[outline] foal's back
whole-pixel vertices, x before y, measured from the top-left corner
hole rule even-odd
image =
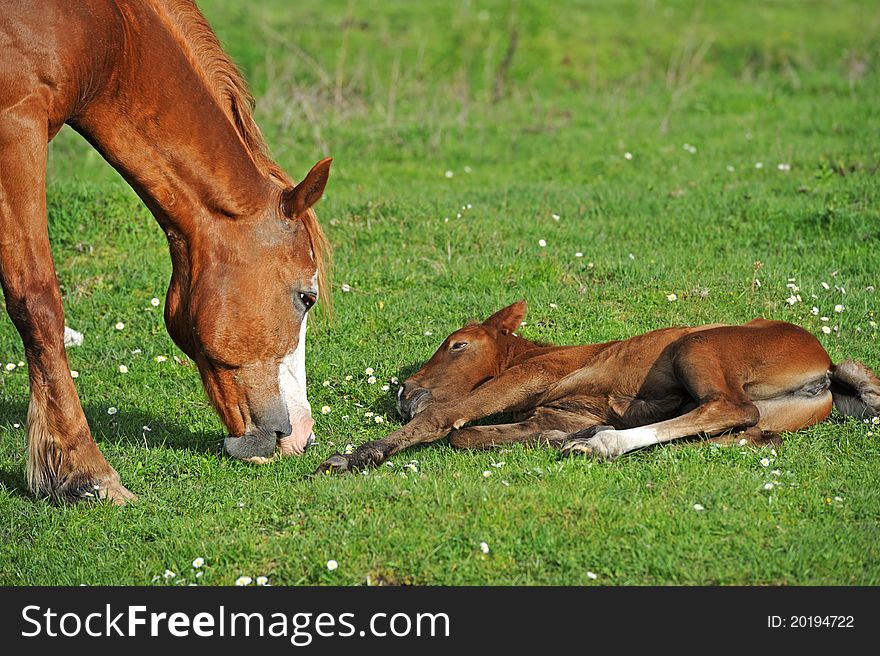
[[[826,385],[831,360],[817,339],[802,328],[788,323],[757,318],[743,325],[710,324],[690,327],[664,328],[605,345],[584,365],[549,388],[540,404],[559,407],[588,408],[610,423],[618,422],[624,425],[640,425],[678,415],[720,389],[728,390],[746,400],[776,399],[815,385]]]

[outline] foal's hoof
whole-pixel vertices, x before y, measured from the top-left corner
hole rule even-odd
[[[583,455],[598,460],[612,460],[621,454],[617,432],[610,427],[591,427],[588,431],[597,428],[601,429],[590,437],[580,437],[585,431],[576,432],[563,443],[561,450],[563,456]]]
[[[345,455],[339,454],[335,454],[328,459],[317,468],[314,475],[326,475],[343,473],[350,470],[350,465],[349,460]]]

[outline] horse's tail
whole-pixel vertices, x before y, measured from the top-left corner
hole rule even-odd
[[[834,404],[842,414],[859,418],[880,416],[880,379],[872,370],[862,363],[854,360],[846,360],[831,368],[830,372],[831,380],[831,389]]]

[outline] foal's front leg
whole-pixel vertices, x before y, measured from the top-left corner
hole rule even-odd
[[[609,428],[611,426],[600,426],[600,418],[587,414],[581,414],[549,408],[539,408],[532,416],[525,420],[517,423],[467,427],[455,430],[449,436],[450,445],[456,448],[487,449],[508,444],[545,445],[559,448],[573,432],[584,430],[591,427],[595,430]]]
[[[382,439],[364,443],[350,455],[336,454],[326,461],[317,469],[316,473],[339,473],[354,469],[361,469],[379,465],[393,455],[415,444],[434,442],[444,437],[451,431],[462,427],[469,422],[503,412],[519,410],[534,403],[554,379],[554,375],[540,366],[520,365],[507,370],[462,399],[454,402],[430,404],[406,425]]]
[[[65,501],[87,498],[104,498],[122,504],[134,496],[120,484],[118,475],[103,457],[92,437],[73,384],[64,346],[64,316],[48,239],[45,198],[46,126],[32,125],[25,119],[15,122],[7,115],[0,124],[0,274],[7,310],[23,341],[29,368],[30,398],[28,413],[28,447],[27,474],[28,486],[35,494]]]

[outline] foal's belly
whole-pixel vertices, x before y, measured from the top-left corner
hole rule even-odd
[[[675,390],[660,398],[649,398],[612,396],[608,398],[608,410],[607,423],[621,429],[636,427],[663,421],[681,415],[695,407],[693,400],[683,391]]]

